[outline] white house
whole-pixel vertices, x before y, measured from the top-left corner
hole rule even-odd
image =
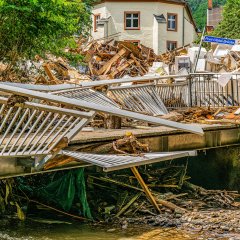
[[[193,42],[197,36],[195,23],[188,5],[184,0],[108,0],[104,0],[95,4],[93,10],[93,22],[92,35],[94,39],[98,39],[112,35],[117,34],[116,40],[127,41],[131,41],[137,44],[140,43],[154,49],[155,53],[158,54],[174,49],[188,44]]]

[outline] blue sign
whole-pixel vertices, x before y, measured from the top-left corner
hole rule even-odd
[[[205,42],[209,42],[221,44],[234,45],[236,44],[236,40],[232,39],[225,38],[221,38],[210,36],[204,36],[204,37],[203,41]]]

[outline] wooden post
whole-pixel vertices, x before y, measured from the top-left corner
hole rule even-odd
[[[148,187],[145,183],[141,176],[136,167],[131,167],[131,169],[133,173],[137,179],[144,191],[147,196],[147,197],[154,207],[160,214],[161,212],[161,211],[155,199],[150,191]]]
[[[56,77],[52,74],[51,70],[48,64],[46,63],[47,64],[43,64],[43,67],[45,71],[51,82],[54,81],[56,81]]]
[[[105,119],[105,124],[104,124],[105,126],[104,127],[108,129],[121,129],[121,126],[122,118],[117,116],[111,115],[107,115]]]

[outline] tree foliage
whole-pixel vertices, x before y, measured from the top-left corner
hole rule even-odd
[[[37,54],[43,56],[47,51],[57,55],[67,46],[71,46],[75,44],[73,37],[74,34],[84,34],[88,32],[88,27],[90,26],[91,6],[92,0],[87,0],[83,1],[79,0],[0,0],[0,42],[1,46],[0,51],[0,61],[10,62],[15,62],[21,59],[30,59]]]
[[[187,0],[193,13],[193,16],[199,29],[202,30],[206,24],[207,14],[208,0]],[[213,0],[213,5],[214,7],[224,5],[226,2],[226,0]]]
[[[213,34],[217,36],[229,38],[240,39],[240,1],[238,0],[228,0],[223,10],[223,19],[216,29],[215,30]]]

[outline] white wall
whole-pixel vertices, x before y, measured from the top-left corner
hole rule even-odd
[[[154,17],[152,32],[153,31],[152,46],[153,49],[155,53],[158,53],[159,51],[159,41],[155,40],[158,39],[159,31],[159,25],[160,25]]]
[[[193,27],[194,28],[192,24],[188,14],[187,13],[186,9],[185,8],[184,15],[185,19],[184,23],[185,25],[185,38],[184,43],[185,45],[191,43],[196,39],[197,39],[197,35],[196,31],[193,31]]]
[[[153,25],[153,18],[154,8],[156,8],[157,4],[158,3],[152,3],[150,4],[146,2],[137,3],[129,2],[106,2],[106,7],[111,15],[113,24],[111,32],[121,32],[121,37],[120,35],[119,40],[140,40],[142,44],[143,44],[152,48],[152,41],[153,35],[152,31]],[[125,30],[124,27],[124,11],[140,11],[140,30]]]

